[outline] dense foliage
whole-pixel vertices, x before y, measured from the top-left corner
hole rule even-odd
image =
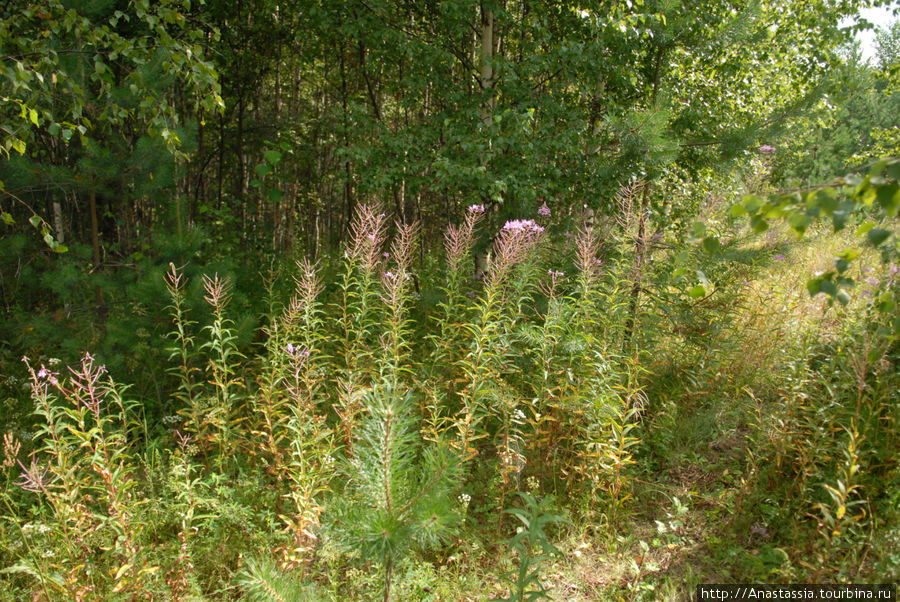
[[[898,24],[877,32],[877,58],[864,63],[843,20],[876,1],[703,0],[398,2],[389,0],[55,0],[0,7],[0,297],[0,429],[4,433],[0,501],[0,599],[514,599],[679,599],[708,582],[892,582],[900,565],[900,414],[900,305]]]

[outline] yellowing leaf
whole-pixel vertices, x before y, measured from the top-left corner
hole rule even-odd
[[[118,581],[126,571],[130,569],[132,565],[130,564],[125,564],[118,569],[114,577],[114,579]]]
[[[152,566],[150,567],[146,567],[142,569],[139,573],[140,574],[151,574],[156,572],[160,570],[160,566]]]

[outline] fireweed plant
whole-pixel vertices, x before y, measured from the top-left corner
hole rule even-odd
[[[472,246],[485,222],[483,207],[473,204],[444,236],[445,257],[433,305],[419,289],[431,283],[415,271],[419,229],[413,224],[391,223],[379,207],[359,206],[333,285],[323,279],[323,267],[305,259],[295,263],[291,296],[278,302],[270,277],[268,312],[254,354],[240,351],[229,310],[230,282],[220,274],[201,278],[208,316],[188,317],[187,278],[172,264],[165,275],[172,328],[168,339],[173,413],[157,425],[142,425],[138,406],[89,354],[65,376],[29,363],[35,417],[41,424],[30,448],[7,436],[3,467],[14,494],[3,494],[7,524],[41,524],[44,531],[23,533],[24,545],[2,554],[17,587],[57,599],[108,599],[118,597],[271,596],[275,599],[299,599],[330,581],[334,596],[351,596],[346,571],[371,571],[378,590],[364,594],[389,599],[399,577],[398,566],[416,555],[459,544],[469,516],[492,520],[503,535],[509,527],[500,518],[522,490],[569,501],[573,511],[600,512],[611,518],[628,500],[641,394],[632,360],[616,356],[627,300],[624,271],[603,256],[599,234],[586,227],[556,247],[539,221],[508,220],[494,235],[490,262],[480,281],[472,278]]]

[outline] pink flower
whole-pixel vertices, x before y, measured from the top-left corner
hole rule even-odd
[[[303,357],[309,357],[310,353],[309,349],[302,349],[298,346],[294,346],[292,343],[288,343],[285,349],[290,356],[296,359]]]
[[[759,152],[765,154],[772,154],[776,151],[775,147],[774,147],[770,145],[763,145],[759,147]]]
[[[533,220],[527,219],[523,220],[511,220],[506,222],[502,230],[525,232],[543,233],[544,228],[535,223]]]
[[[484,213],[485,209],[483,204],[472,204],[474,205],[470,205],[467,209],[468,212],[477,214]]]
[[[546,217],[548,217],[551,215],[551,211],[549,207],[545,203],[541,205],[541,206],[537,211],[538,215]]]

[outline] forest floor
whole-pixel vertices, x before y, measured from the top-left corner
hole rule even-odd
[[[616,600],[693,600],[697,584],[747,582],[749,575],[757,582],[782,582],[810,567],[809,549],[815,541],[780,542],[765,522],[777,501],[758,497],[760,467],[753,455],[753,437],[788,392],[778,389],[784,385],[784,362],[809,335],[824,340],[839,336],[844,316],[859,309],[862,299],[855,299],[848,308],[828,308],[822,298],[810,298],[803,283],[816,272],[825,269],[847,242],[846,238],[827,234],[799,241],[773,236],[736,245],[732,255],[750,257],[766,254],[777,259],[765,270],[738,269],[731,277],[745,278],[741,301],[729,311],[731,326],[720,330],[700,353],[680,350],[654,364],[663,385],[654,385],[654,392],[660,412],[646,423],[650,439],[661,439],[660,452],[638,460],[632,498],[614,522],[602,514],[600,522],[578,524],[568,529],[556,544],[564,555],[545,563],[541,575],[552,599],[569,601]],[[478,600],[504,596],[508,588],[491,568],[471,566],[466,591],[488,592],[464,598]],[[498,548],[481,560],[493,563],[499,553],[501,568],[515,569],[510,552]],[[679,369],[694,369],[708,363],[706,381]],[[867,255],[857,268],[876,264],[874,255]],[[445,599],[439,594],[416,599]]]

